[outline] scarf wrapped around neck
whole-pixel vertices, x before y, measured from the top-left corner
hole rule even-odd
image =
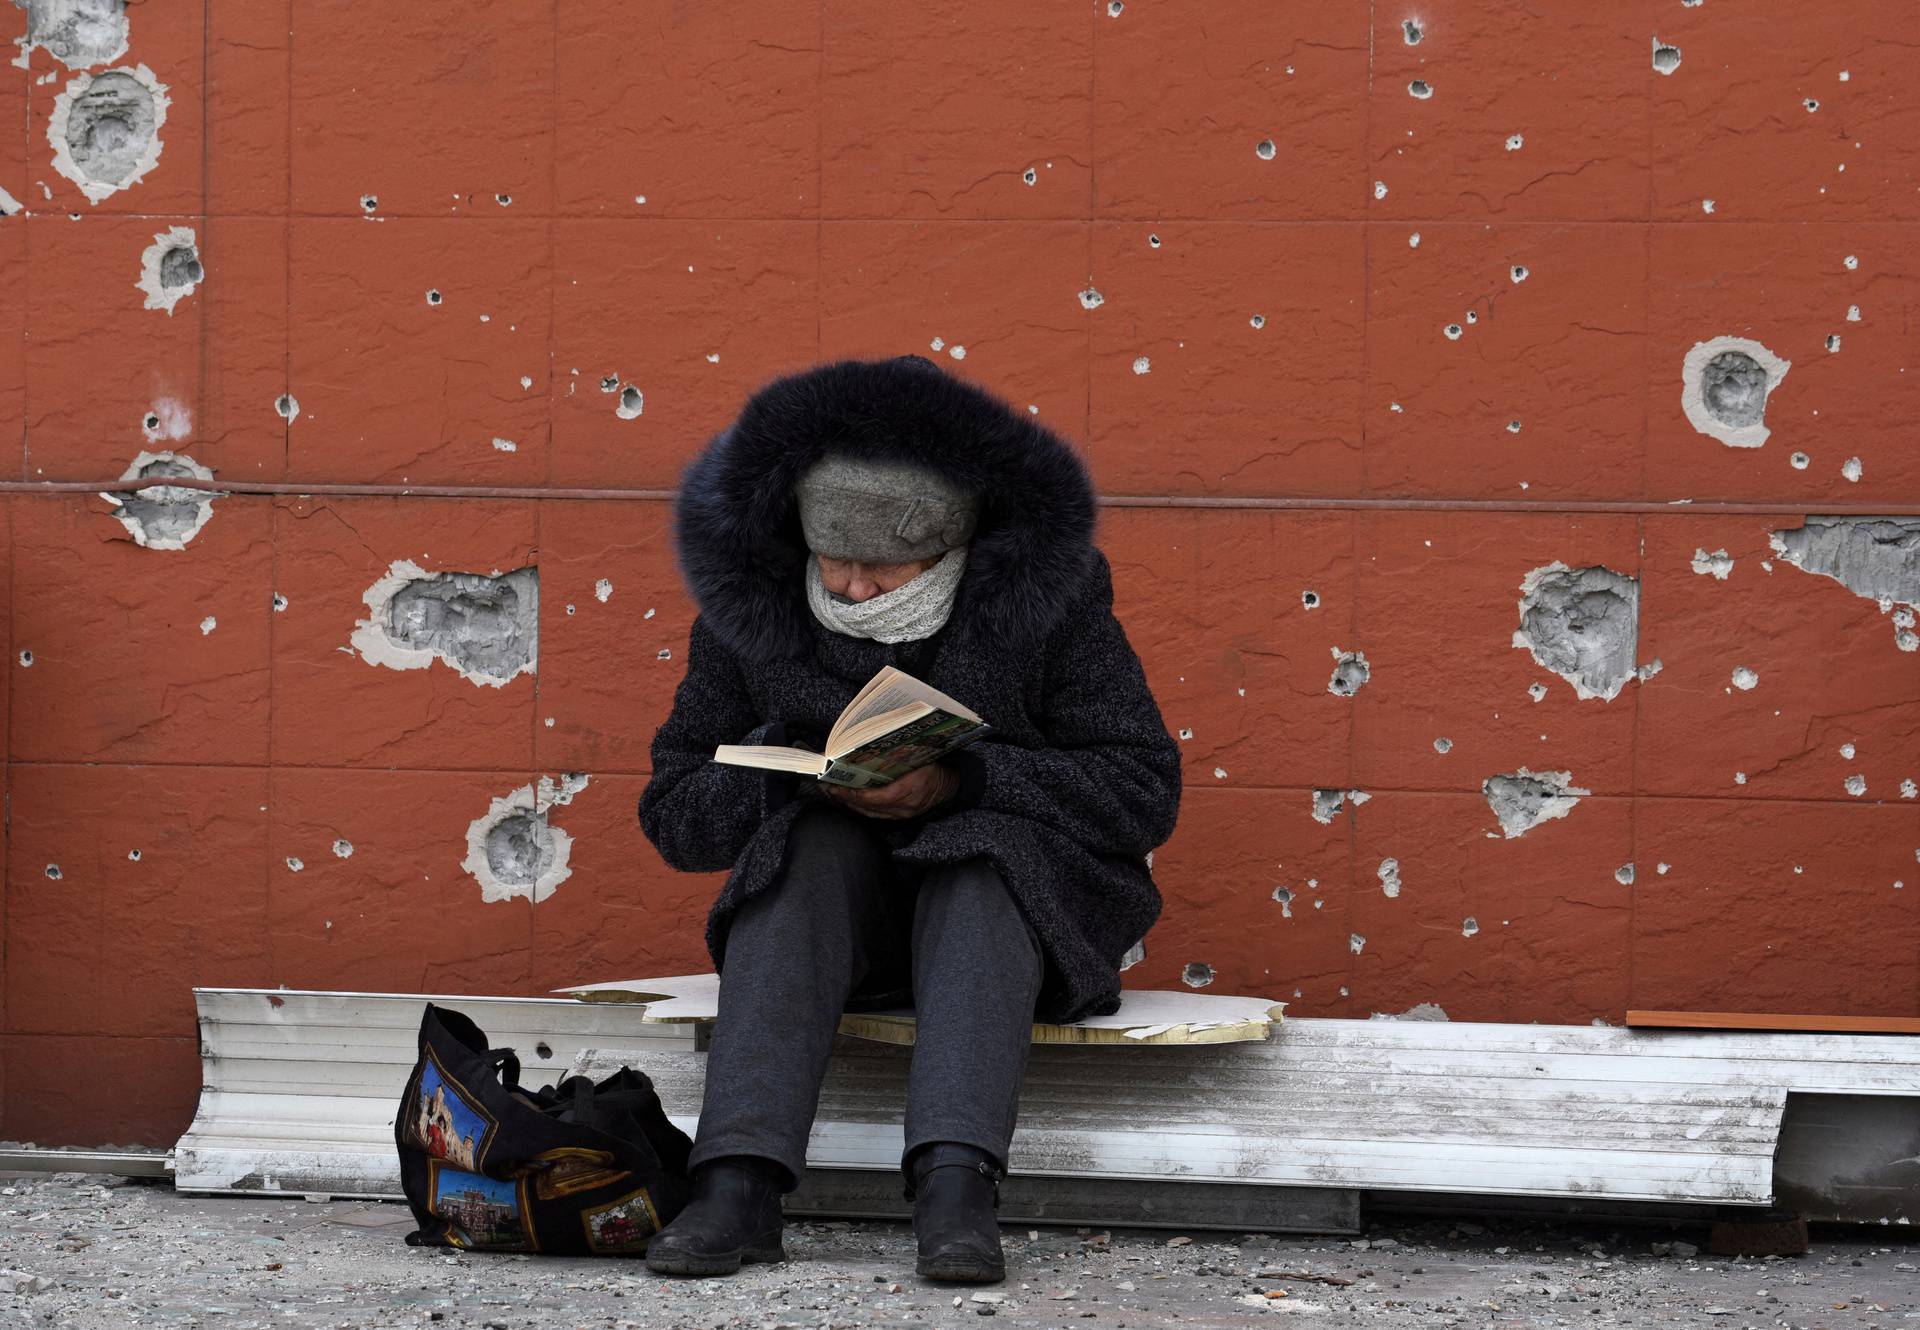
[[[835,632],[890,643],[922,639],[934,634],[948,621],[966,562],[965,546],[947,551],[937,562],[901,586],[858,603],[834,595],[824,586],[817,557],[807,559],[807,600],[816,620]]]

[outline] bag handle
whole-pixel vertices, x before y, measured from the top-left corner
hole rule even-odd
[[[510,1090],[519,1090],[520,1061],[512,1048],[489,1049],[485,1056],[488,1065],[500,1075],[503,1085]]]

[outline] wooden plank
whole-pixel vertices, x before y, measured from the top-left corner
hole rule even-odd
[[[1630,1009],[1626,1014],[1627,1026],[1634,1027],[1734,1030],[1801,1031],[1852,1033],[1920,1033],[1920,1017],[1892,1017],[1649,1010]]]

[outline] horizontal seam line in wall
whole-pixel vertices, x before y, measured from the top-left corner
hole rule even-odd
[[[662,213],[643,215],[609,211],[569,213],[519,211],[508,208],[495,213],[444,214],[428,212],[175,212],[75,214],[65,209],[23,209],[16,216],[65,219],[96,217],[113,220],[319,220],[375,222],[394,220],[479,223],[561,221],[637,223],[680,222],[748,224],[765,223],[883,225],[1089,225],[1087,216],[944,217],[939,215],[870,217],[815,214],[717,215]],[[1676,217],[1562,218],[1509,218],[1492,214],[1476,218],[1452,216],[1384,217],[1371,215],[1303,218],[1245,217],[1173,217],[1159,214],[1148,216],[1095,215],[1091,224],[1208,227],[1245,226],[1386,226],[1545,228],[1596,226],[1735,228],[1912,226],[1912,220],[1874,215],[1851,219],[1729,220]]]
[[[1578,512],[1675,514],[1694,513],[1779,515],[1920,516],[1920,504],[1880,504],[1868,502],[1693,500],[1526,500],[1416,497],[1099,495],[1096,502],[1106,507],[1277,510],[1498,511],[1558,514]],[[0,481],[0,494],[122,494],[152,488],[205,490],[220,498],[241,495],[280,497],[391,497],[511,500],[630,501],[672,502],[678,492],[666,489],[587,488],[206,481],[188,477],[164,477],[135,481]]]
[[[374,767],[288,763],[260,764],[205,762],[13,759],[9,764],[17,767],[142,769],[147,768],[200,768],[214,770],[341,773],[362,776],[371,774],[515,776],[512,768]],[[1581,800],[1609,801],[1616,800],[1714,801],[1735,804],[1772,803],[1920,807],[1915,801],[1887,798],[1693,794],[1642,792],[1597,792],[1576,796]],[[1343,786],[1216,784],[1202,784],[1189,780],[1185,794],[1221,792],[1306,793],[1324,789],[1346,792]],[[1383,794],[1438,795],[1485,799],[1481,790],[1382,786],[1375,784],[1360,790],[1371,797]],[[588,773],[597,778],[636,778],[650,775],[649,771],[625,768],[600,768]]]

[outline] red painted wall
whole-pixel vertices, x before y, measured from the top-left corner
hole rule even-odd
[[[9,495],[3,1137],[53,1143],[166,1142],[186,1124],[197,1083],[192,984],[540,994],[561,983],[707,968],[699,925],[716,880],[666,871],[632,817],[690,624],[659,501],[341,497],[343,483],[659,488],[767,377],[832,357],[922,351],[1084,444],[1104,494],[1379,500],[1371,509],[1109,507],[1103,522],[1126,623],[1189,758],[1181,828],[1155,858],[1168,906],[1130,983],[1172,987],[1193,962],[1212,967],[1214,992],[1269,992],[1302,1016],[1365,1016],[1435,1002],[1454,1020],[1620,1022],[1628,1006],[1895,1014],[1920,1009],[1920,798],[1920,662],[1889,607],[1777,556],[1768,535],[1840,506],[1920,514],[1920,117],[1907,4],[1883,0],[1792,6],[1641,0],[1565,5],[980,0],[970,4],[488,0],[447,8],[308,0],[135,1],[127,52],[86,72],[145,66],[168,91],[158,162],[95,203],[55,167],[49,127],[80,73],[39,47],[0,71],[0,247],[0,437],[18,440],[20,481],[87,481],[87,492]],[[447,668],[387,670],[347,649],[367,589],[401,558],[433,571],[540,570],[539,671],[485,688]],[[1638,579],[1640,681],[1586,700],[1513,641],[1523,578],[1554,561]],[[592,781],[549,819],[572,838],[572,873],[547,900],[487,902],[462,866],[468,825],[514,788],[570,770]],[[230,481],[311,484],[311,497],[231,494],[184,550],[142,548],[93,490],[168,447]],[[1693,428],[1681,406],[1683,357],[1714,336],[1750,337],[1793,366],[1768,398],[1764,447],[1733,448]],[[1481,782],[1527,766],[1589,791],[1563,816],[1503,837]],[[191,227],[205,278],[171,310],[142,308],[141,253],[172,226]],[[1328,691],[1335,652],[1359,650],[1372,675],[1352,698]],[[604,376],[643,391],[643,414],[622,420]],[[28,13],[0,3],[0,41],[23,36]],[[1359,791],[1316,820],[1313,789]],[[1691,565],[1718,549],[1734,561],[1724,581]]]

